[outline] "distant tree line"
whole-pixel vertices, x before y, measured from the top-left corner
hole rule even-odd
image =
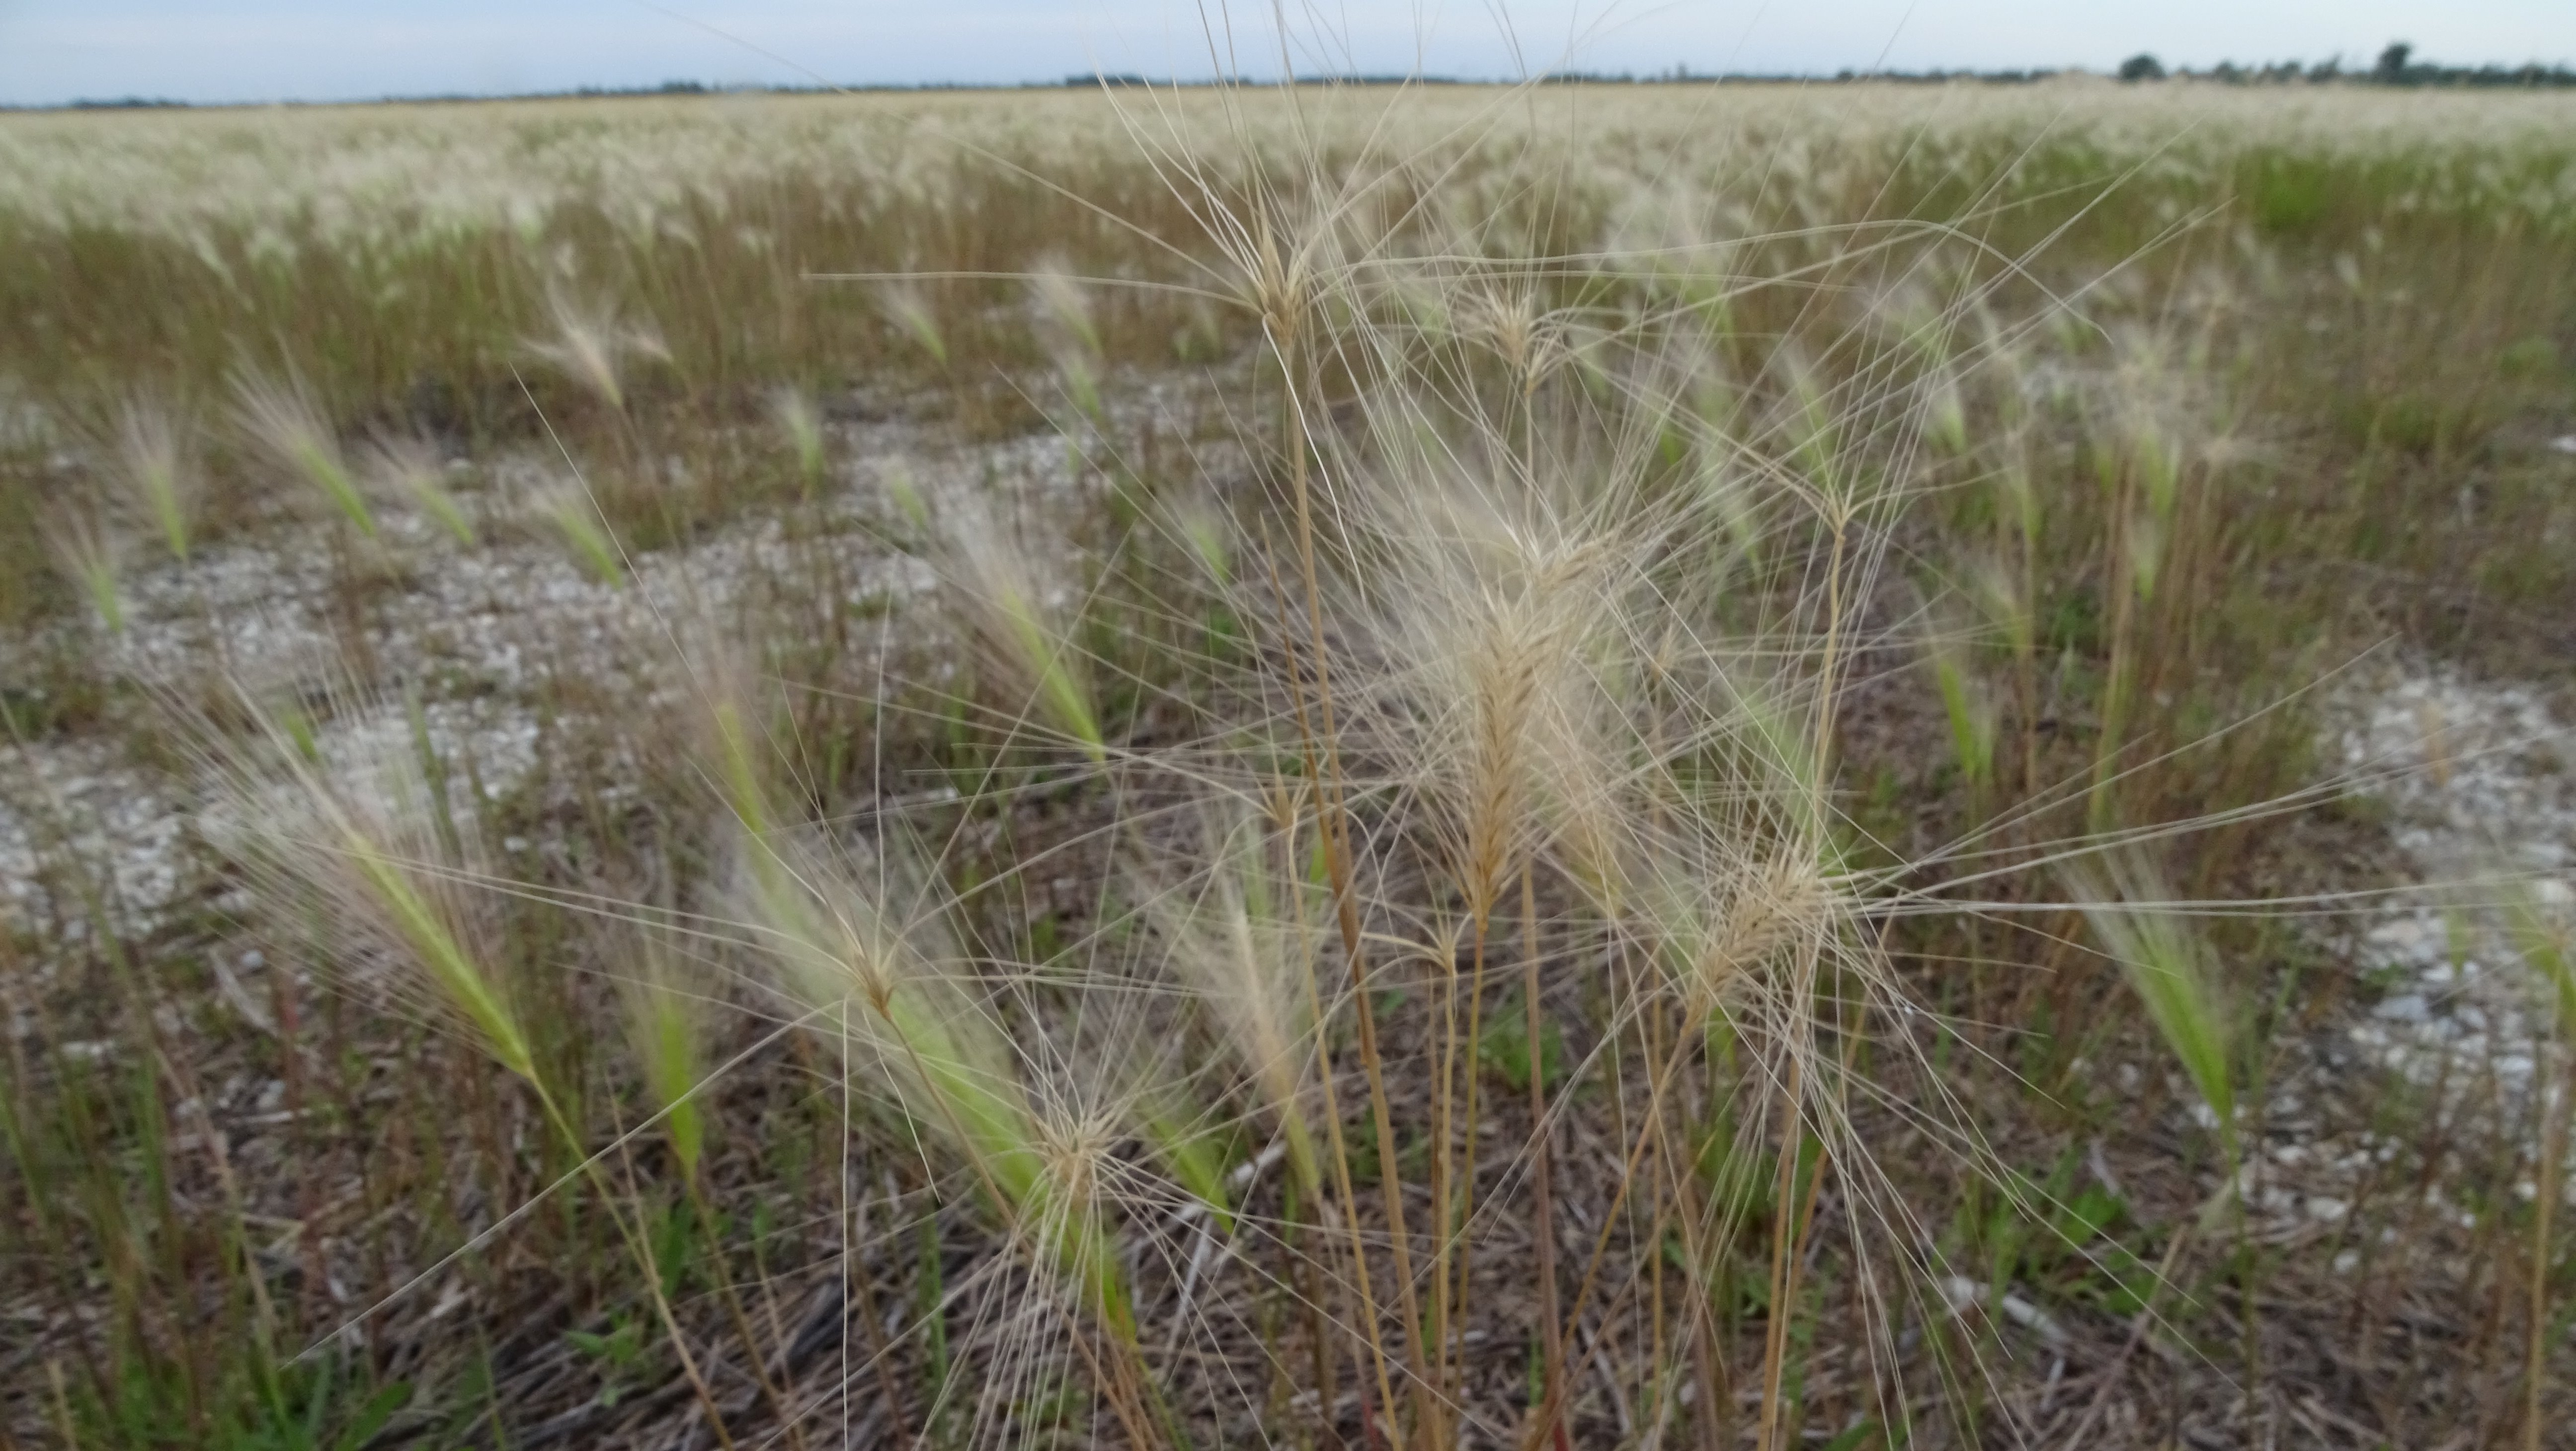
[[[2249,65],[2227,60],[2205,70],[2166,67],[2154,54],[2141,52],[2123,61],[2114,73],[2121,82],[2142,83],[2184,78],[2248,85],[2357,83],[2398,87],[2576,88],[2576,70],[2565,64],[2451,66],[2417,60],[2411,43],[2390,43],[2368,69],[2346,69],[2338,55],[2319,62],[2285,61]],[[1541,78],[1545,84],[1595,85],[1705,83],[1806,85],[1868,82],[1930,84],[1969,82],[2003,85],[2028,84],[2065,73],[2050,69],[1933,69],[1915,72],[1842,70],[1829,77],[1806,74],[1695,71],[1685,64],[1654,72],[1556,72]],[[611,97],[653,95],[715,95],[742,88],[674,78],[654,86],[580,88],[531,96]],[[1472,78],[1397,74],[1350,74],[1299,78],[1311,85],[1446,85],[1475,83]],[[1136,74],[1076,73],[1055,82],[1032,82],[1027,85],[1130,88],[1205,85],[1204,81],[1157,80]],[[784,94],[824,91],[929,91],[991,89],[984,86],[933,82],[904,85],[869,84],[845,87],[777,86],[747,88]],[[74,99],[67,110],[157,109],[187,106],[187,102],[159,98]],[[388,98],[416,101],[464,101],[487,98],[461,94]]]
[[[2139,53],[2122,62],[2116,73],[2119,80],[2132,83],[2160,81],[2172,76],[2207,79],[2233,84],[2362,83],[2402,87],[2551,88],[2576,87],[2576,70],[2564,64],[2545,66],[2535,62],[2513,67],[2491,64],[2480,66],[2449,66],[2416,60],[2412,44],[2400,41],[2389,44],[2367,70],[2346,70],[2339,55],[2319,62],[2287,61],[2248,65],[2226,60],[2200,73],[2185,67],[2170,71],[2151,53]]]

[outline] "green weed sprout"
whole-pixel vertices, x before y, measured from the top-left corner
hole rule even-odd
[[[684,989],[659,935],[645,936],[635,974],[620,979],[626,1009],[628,1033],[652,1099],[663,1113],[663,1130],[685,1178],[696,1181],[705,1141],[705,1117],[694,1095],[704,1079],[705,1012],[699,999]]]

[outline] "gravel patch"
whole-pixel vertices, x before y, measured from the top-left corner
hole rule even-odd
[[[727,624],[827,573],[845,583],[841,609],[882,608],[933,591],[938,580],[922,561],[893,552],[863,526],[881,514],[886,479],[901,472],[931,491],[984,487],[1037,508],[1079,496],[1088,486],[1062,437],[1035,436],[964,453],[930,452],[901,424],[840,431],[843,465],[819,526],[792,535],[780,517],[748,516],[689,547],[633,555],[631,575],[614,585],[586,575],[569,551],[513,514],[545,472],[534,459],[501,459],[478,470],[490,484],[471,499],[488,529],[484,541],[464,547],[424,519],[386,511],[381,542],[367,546],[353,610],[349,542],[322,522],[293,518],[198,550],[185,568],[133,549],[121,585],[127,628],[107,639],[85,618],[54,623],[55,637],[0,638],[0,678],[38,680],[37,661],[69,649],[130,701],[156,696],[185,706],[236,699],[236,684],[262,701],[300,700],[315,718],[323,755],[360,763],[410,751],[409,695],[447,766],[495,800],[523,786],[540,764],[545,723],[571,683],[591,716],[613,722],[674,704],[683,674],[675,666],[685,642],[724,638]],[[70,940],[88,931],[87,896],[96,894],[120,936],[149,936],[215,887],[219,864],[193,823],[212,797],[206,773],[140,760],[124,729],[142,707],[121,706],[104,731],[0,744],[0,922]],[[362,652],[374,662],[371,687],[353,688],[350,660]],[[795,608],[827,614],[836,602],[798,597]]]
[[[2565,923],[2576,906],[2566,875],[2576,856],[2576,785],[2568,770],[2576,735],[2542,692],[2526,684],[2475,681],[2443,667],[2409,663],[2353,683],[2329,709],[2325,753],[2386,810],[2389,834],[2411,881],[2325,929],[2321,946],[2363,985],[2355,1006],[2292,1060],[2272,1086],[2261,1131],[2239,1173],[2258,1237],[2279,1245],[2333,1238],[2337,1272],[2355,1269],[2370,1246],[2345,1223],[2361,1200],[2412,1195],[2406,1215],[2474,1229],[2478,1214],[2460,1201],[2452,1162],[2423,1173],[2403,1162],[2427,1140],[2403,1126],[2382,1134],[2365,1127],[2372,1103],[2405,1102],[2409,1120],[2439,1126],[2432,1139],[2446,1155],[2508,1136],[2528,1142],[2562,1085],[2539,1081],[2548,1056],[2548,991],[2507,938],[2503,922],[2519,906]],[[2528,1179],[2512,1187],[2526,1201],[2538,1190]],[[2395,1243],[2399,1231],[2383,1224],[2378,1242]]]

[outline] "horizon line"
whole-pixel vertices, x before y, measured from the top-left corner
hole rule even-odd
[[[710,83],[682,77],[626,86],[602,85],[523,91],[454,91],[321,99],[293,98],[198,100],[154,96],[80,97],[54,102],[0,102],[0,113],[202,110],[497,103],[554,100],[1078,90],[1095,88],[1210,89],[1219,87],[1342,86],[1690,85],[1911,84],[1976,83],[2010,85],[2083,77],[2126,85],[2213,81],[2233,85],[2363,84],[2394,89],[2576,89],[2576,72],[2567,61],[2441,65],[2418,62],[2398,70],[2342,67],[2340,55],[2319,62],[2287,61],[2243,64],[2227,60],[2206,68],[2183,66],[2132,76],[2123,71],[2141,61],[2154,65],[2152,53],[2143,52],[2111,70],[2079,65],[1985,69],[1933,68],[1916,71],[1874,70],[1722,72],[1693,70],[1685,64],[1654,72],[1571,71],[1519,79],[1432,74],[1358,73],[1280,78],[1156,78],[1134,73],[1072,73],[1053,80],[869,82],[834,84]]]

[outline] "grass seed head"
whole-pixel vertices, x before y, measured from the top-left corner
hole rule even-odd
[[[245,431],[270,461],[317,492],[338,514],[367,539],[377,538],[378,526],[360,483],[349,467],[334,429],[299,376],[290,372],[283,381],[256,371],[244,371],[234,374],[235,413]]]
[[[432,444],[414,435],[381,435],[367,446],[361,473],[373,494],[405,500],[463,546],[470,547],[477,541],[477,529],[459,501],[445,487],[446,472]]]
[[[1569,356],[1568,341],[1562,320],[1541,311],[1534,288],[1524,284],[1491,286],[1474,292],[1460,309],[1462,320],[1498,355],[1524,396],[1534,392],[1547,374]]]
[[[646,927],[631,935],[633,972],[618,978],[629,1039],[653,1100],[664,1111],[663,1130],[685,1175],[695,1176],[705,1146],[705,1116],[693,1096],[704,1078],[704,1041],[707,1035],[706,1000],[687,983],[673,948],[662,936]]]
[[[529,499],[530,510],[554,530],[586,574],[597,582],[612,587],[622,587],[628,578],[624,555],[586,487],[574,480],[562,480],[543,488]]]
[[[613,409],[622,412],[628,403],[623,375],[632,359],[670,361],[671,355],[657,333],[648,328],[627,323],[603,307],[578,302],[559,291],[549,301],[553,336],[528,344],[530,352],[594,394]]]
[[[1015,521],[1004,518],[979,498],[949,500],[938,512],[933,559],[974,638],[1037,717],[1080,748],[1096,764],[1108,755],[1083,656],[1073,630],[1075,587],[1041,564]]]
[[[118,475],[139,511],[148,520],[173,558],[184,566],[189,557],[192,531],[202,484],[194,449],[192,421],[161,399],[146,394],[126,398],[118,408],[114,450]]]
[[[2506,938],[2536,979],[2562,1042],[2576,1043],[2576,925],[2571,925],[2571,895],[2562,883],[2543,881],[2524,884],[2509,897],[2505,915]]]
[[[795,459],[800,483],[809,494],[821,488],[826,470],[826,442],[820,415],[809,396],[800,389],[780,389],[772,397],[772,413],[788,440]]]
[[[1050,257],[1035,267],[1028,273],[1031,298],[1038,311],[1069,342],[1096,356],[1103,349],[1089,294],[1062,259]]]
[[[2215,1119],[2222,1145],[2231,1162],[2235,1156],[2236,1023],[2201,938],[2173,903],[2177,900],[2153,866],[2133,857],[2117,863],[2109,875],[2072,873],[2067,877],[2072,894]]]
[[[1200,819],[1201,865],[1139,888],[1169,968],[1217,1023],[1265,1107],[1279,1118],[1300,1183],[1312,1189],[1319,1171],[1307,1115],[1317,991],[1313,953],[1326,936],[1316,892],[1283,867],[1290,839],[1276,839],[1259,816],[1211,804]]]
[[[1529,522],[1471,491],[1425,487],[1385,509],[1378,528],[1390,551],[1376,650],[1391,672],[1386,692],[1404,700],[1403,728],[1409,771],[1436,805],[1435,830],[1472,922],[1488,915],[1513,863],[1540,844],[1544,823],[1538,812],[1554,770],[1545,748],[1566,742],[1590,715],[1584,708],[1593,687],[1583,648],[1613,622],[1597,577],[1614,546],[1560,528],[1534,505]]]
[[[318,746],[302,722],[282,719],[244,692],[241,703],[263,724],[257,747],[212,745],[225,789],[208,835],[230,847],[272,889],[319,899],[335,922],[360,924],[419,975],[423,1000],[462,1024],[489,1055],[541,1092],[546,1088],[520,1017],[493,963],[483,873],[471,856],[473,835],[441,827],[452,806],[439,801],[409,748],[384,747],[345,760]],[[390,713],[360,709],[351,714],[362,726]],[[362,729],[348,733],[353,742],[388,734]]]
[[[893,283],[877,286],[875,295],[879,308],[896,328],[910,338],[943,367],[949,362],[949,349],[935,313],[919,287],[911,284]]]
[[[1026,1237],[1042,1267],[1079,1287],[1087,1305],[1122,1316],[1127,1301],[1121,1272],[1102,1232],[1097,1205],[1109,1150],[1117,1140],[1094,1114],[1063,1112],[1069,1100],[1031,1095],[1019,1052],[971,985],[972,973],[946,932],[946,907],[931,897],[926,874],[895,857],[863,859],[804,828],[743,844],[745,854],[766,854],[774,868],[749,867],[742,896],[761,947],[778,963],[783,987],[807,1010],[815,1034],[843,1053],[846,1071],[893,1100],[912,1121],[958,1157]],[[898,917],[904,899],[924,906]]]
[[[58,568],[82,589],[101,624],[113,635],[122,635],[126,621],[119,576],[123,540],[91,511],[65,505],[48,514],[40,527]]]
[[[1667,950],[1679,993],[1695,1014],[1705,1015],[1750,986],[1761,968],[1784,952],[1804,944],[1821,949],[1835,932],[1840,911],[1836,891],[1825,876],[1816,852],[1785,847],[1760,860],[1730,871],[1718,854],[1719,872],[1690,879],[1665,878],[1647,907]]]

